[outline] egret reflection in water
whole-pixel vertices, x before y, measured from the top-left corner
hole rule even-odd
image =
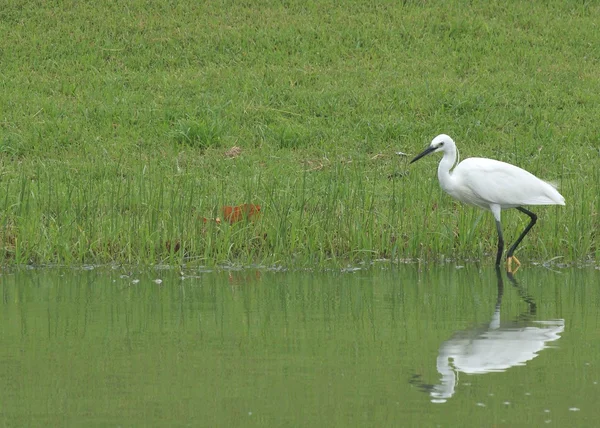
[[[504,289],[502,275],[499,269],[496,269],[498,284],[498,297],[489,325],[484,327],[460,331],[454,334],[452,338],[444,342],[440,347],[437,360],[437,370],[442,377],[437,385],[418,385],[430,393],[431,401],[435,403],[443,403],[453,396],[459,381],[459,373],[470,374],[481,374],[495,372],[502,372],[514,366],[522,366],[536,357],[551,342],[556,341],[564,330],[564,319],[537,321],[531,319],[536,314],[536,305],[532,298],[524,293],[512,275],[508,273],[508,278],[528,305],[528,311],[520,316],[516,321],[500,322],[500,311]]]

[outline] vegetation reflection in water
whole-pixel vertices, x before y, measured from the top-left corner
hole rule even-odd
[[[119,270],[33,270],[2,273],[0,287],[2,293],[0,365],[0,410],[4,424],[19,426],[81,424],[232,426],[439,426],[539,425],[547,421],[563,426],[591,426],[600,415],[595,399],[600,391],[597,357],[600,351],[599,271],[571,269],[556,273],[538,267],[519,271],[517,283],[498,276],[493,269],[399,266],[351,273],[287,273],[262,271],[196,272],[165,270],[132,273]],[[520,332],[521,356],[509,355],[513,340],[485,358],[487,374],[472,374],[477,351],[490,352],[490,345]],[[506,357],[504,364],[491,359],[495,357]]]

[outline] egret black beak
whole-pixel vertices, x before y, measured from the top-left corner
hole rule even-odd
[[[416,161],[429,154],[430,153],[434,152],[436,149],[435,147],[429,146],[429,147],[415,157],[410,163],[414,163]]]

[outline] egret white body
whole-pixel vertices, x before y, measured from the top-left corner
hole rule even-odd
[[[507,256],[508,271],[511,271],[511,263],[513,259],[520,266],[519,262],[513,255],[515,249],[536,222],[537,216],[522,206],[529,205],[565,205],[564,198],[553,185],[516,166],[496,160],[484,158],[468,158],[459,163],[451,170],[457,160],[457,151],[455,143],[448,135],[442,134],[434,138],[428,148],[414,158],[411,163],[415,162],[430,153],[442,151],[443,155],[438,167],[438,179],[443,190],[457,200],[492,212],[495,218],[498,235],[498,249],[496,261],[496,265],[500,265],[504,246],[504,242],[501,225],[501,210],[515,208],[529,216],[531,221],[508,251]]]

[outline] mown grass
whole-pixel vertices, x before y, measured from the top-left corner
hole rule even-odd
[[[11,0],[0,11],[0,172],[0,237],[4,249],[3,263],[100,263],[279,264],[290,266],[342,265],[375,259],[492,260],[497,238],[490,215],[454,202],[438,188],[433,157],[408,167],[408,158],[395,155],[396,150],[415,155],[439,132],[453,135],[463,156],[487,156],[514,163],[544,178],[558,181],[568,205],[536,209],[541,219],[519,249],[525,260],[579,262],[599,259],[600,182],[600,36],[595,25],[600,7],[594,3],[553,1],[492,4],[485,2],[284,2],[186,2],[151,4],[135,0],[127,3],[36,2]],[[201,219],[220,216],[220,206],[259,203],[263,211],[260,221],[218,225]],[[509,242],[528,221],[509,210],[502,219]],[[243,149],[234,159],[223,155],[232,145]]]

